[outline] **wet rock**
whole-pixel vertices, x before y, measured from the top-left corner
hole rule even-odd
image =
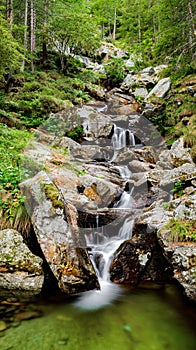
[[[19,297],[25,295],[30,297],[36,295],[40,293],[43,285],[44,279],[42,267],[42,259],[32,254],[27,245],[23,241],[23,237],[16,231],[11,229],[8,229],[0,231],[0,247],[1,245],[0,254],[0,285],[1,289],[0,296],[6,295],[7,296],[11,295]]]
[[[40,317],[41,315],[42,317],[42,313],[39,311],[21,311],[17,313],[16,313],[14,317],[14,320],[15,322],[20,321],[28,320]]]
[[[121,283],[135,285],[139,285],[147,283],[145,282],[162,283],[170,282],[173,276],[173,271],[171,263],[169,262],[164,250],[160,245],[157,236],[155,232],[148,233],[145,225],[138,224],[133,231],[133,238],[123,243],[119,248],[114,255],[113,261],[110,267],[110,277],[113,282],[117,283]]]
[[[8,325],[6,324],[7,323],[2,320],[0,320],[0,332],[1,332],[7,329]]]
[[[80,178],[80,185],[82,185],[85,187],[84,194],[90,200],[95,202],[97,206],[102,207],[108,207],[115,199],[117,195],[118,191],[118,187],[116,184],[106,181],[105,179],[99,178],[94,177],[90,175],[85,175]]]
[[[95,288],[98,286],[97,282],[97,278],[85,248],[86,246],[84,239],[78,227],[77,220],[77,212],[73,205],[65,201],[63,197],[59,192],[57,188],[52,182],[46,173],[40,172],[33,178],[22,183],[21,186],[22,192],[26,197],[26,202],[25,204],[31,218],[34,229],[38,242],[50,268],[58,282],[58,285],[62,292],[67,294],[71,294]]]
[[[151,96],[155,95],[154,96],[161,98],[165,97],[165,96],[169,90],[171,86],[171,81],[169,77],[167,78],[161,79],[150,92],[146,98],[147,101]]]

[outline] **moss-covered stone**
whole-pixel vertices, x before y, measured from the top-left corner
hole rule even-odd
[[[60,197],[58,190],[55,186],[55,185],[51,183],[49,184],[44,184],[44,188],[45,194],[47,199],[51,201],[52,205],[54,208],[58,208],[62,209],[64,208],[64,204]]]

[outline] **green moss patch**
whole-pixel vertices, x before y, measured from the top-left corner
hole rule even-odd
[[[56,187],[52,183],[50,184],[44,184],[44,188],[45,194],[47,199],[51,201],[52,205],[54,208],[58,208],[62,209],[64,208],[64,204],[60,197],[59,193]]]

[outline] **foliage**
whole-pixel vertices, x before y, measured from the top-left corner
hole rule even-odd
[[[179,220],[172,219],[169,223],[164,226],[162,230],[164,230],[168,231],[169,237],[170,238],[175,242],[182,241],[192,241],[196,242],[196,222],[194,219],[193,221]]]
[[[68,131],[66,135],[75,141],[77,141],[77,142],[81,140],[83,136],[83,130],[82,126],[78,126],[72,129],[73,130]]]
[[[171,191],[173,194],[174,198],[176,198],[182,196],[184,194],[185,182],[183,181],[178,181],[174,183],[174,187]]]
[[[20,154],[26,145],[29,140],[31,135],[26,131],[19,130],[12,128],[8,128],[5,124],[0,124],[0,151],[1,155],[0,162],[0,189],[1,195],[0,204],[0,208],[3,212],[9,219],[13,219],[16,213],[16,209],[19,209],[20,205],[24,203],[24,198],[21,194],[19,188],[19,184],[21,180],[22,172],[20,165]]]
[[[107,82],[110,87],[118,86],[124,79],[126,75],[124,60],[120,59],[115,58],[115,59],[110,60],[109,63],[105,64],[105,69],[107,77]]]
[[[23,59],[23,55],[21,53],[22,49],[20,43],[15,39],[13,37],[10,32],[9,25],[8,27],[8,23],[2,16],[0,12],[0,80],[3,79],[3,74],[4,76],[5,72],[9,73],[9,69],[13,70],[19,68],[21,64],[21,60]]]

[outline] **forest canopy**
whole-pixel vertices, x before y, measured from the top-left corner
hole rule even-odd
[[[107,0],[32,0],[0,0],[0,30],[1,34],[0,49],[1,54],[0,73],[9,68],[18,69],[19,65],[22,71],[27,64],[33,72],[35,63],[41,60],[45,65],[49,54],[52,50],[58,55],[62,72],[66,63],[66,56],[68,52],[78,55],[92,56],[102,40],[113,42],[118,46],[125,48],[131,53],[136,53],[146,63],[158,63],[164,60],[179,62],[184,61],[193,62],[196,42],[195,19],[195,0]]]

